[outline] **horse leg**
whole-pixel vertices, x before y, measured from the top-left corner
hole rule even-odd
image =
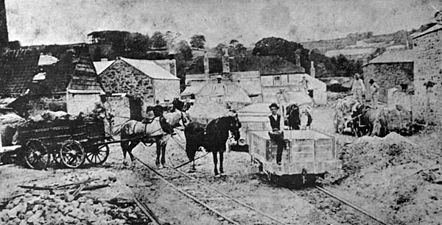
[[[130,145],[129,145],[128,149],[127,153],[128,152],[131,159],[131,163],[133,167],[135,159],[135,158],[132,152],[133,149],[138,145],[140,141],[130,141]]]
[[[215,176],[216,176],[220,175],[218,174],[217,165],[218,162],[217,157],[217,152],[215,151],[212,152],[213,157],[214,169]]]
[[[160,160],[161,150],[161,146],[158,139],[156,139],[156,166],[160,168],[161,168],[160,165]]]
[[[166,161],[165,156],[166,158],[166,153],[165,155],[167,143],[160,140],[159,143],[161,147],[161,163],[164,168],[164,166]]]
[[[120,143],[122,149],[123,155],[123,165],[126,165],[127,166],[126,156],[128,151],[128,147],[129,147],[128,141],[124,141]]]
[[[224,174],[223,167],[223,153],[224,153],[222,150],[220,153],[219,151],[220,163],[220,174],[223,175]]]

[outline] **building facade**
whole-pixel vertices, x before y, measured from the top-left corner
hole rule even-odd
[[[379,56],[375,58],[363,66],[363,72],[364,82],[367,86],[366,90],[369,90],[369,80],[372,79],[378,84],[380,88],[379,93],[379,101],[383,102],[387,102],[388,92],[389,89],[394,88],[401,90],[405,92],[413,91],[413,84],[414,54],[415,54],[413,50],[407,50],[403,51],[396,51],[386,52]],[[371,93],[367,93],[368,95]]]
[[[414,64],[414,78],[415,94],[412,112],[415,119],[421,120],[439,125],[442,125],[442,21],[440,18],[436,24],[425,31],[412,36],[416,53],[416,58]]]

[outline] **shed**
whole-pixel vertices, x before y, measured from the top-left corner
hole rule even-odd
[[[21,48],[17,50],[9,50],[3,53],[0,59],[0,94],[2,98],[9,97],[15,97],[18,99],[11,105],[19,112],[25,114],[39,113],[39,111],[48,109],[56,111],[61,110],[74,114],[83,111],[86,113],[94,106],[101,90],[98,83],[96,74],[91,61],[87,56],[82,56],[81,52],[76,52],[73,50],[59,51],[57,56],[51,55],[51,51],[44,47],[37,48]],[[79,105],[74,101],[68,101],[68,92],[72,92],[89,89],[88,93],[83,93],[83,99]],[[73,100],[72,94],[69,100]],[[70,112],[68,109],[76,109]],[[83,86],[87,84],[87,89]],[[89,91],[94,89],[93,93]]]
[[[380,87],[380,91],[379,100],[383,102],[387,102],[388,90],[392,88],[397,88],[404,91],[413,90],[413,69],[415,54],[415,50],[395,50],[393,51],[388,51],[384,53],[373,59],[363,66],[364,82],[367,85],[369,85],[368,80],[373,79]]]

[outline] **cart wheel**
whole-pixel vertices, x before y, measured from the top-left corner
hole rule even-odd
[[[33,169],[46,169],[50,162],[50,155],[48,151],[41,141],[37,140],[31,140],[27,142],[25,146],[24,157],[27,166]]]
[[[69,141],[65,141],[61,147],[59,154],[61,161],[66,167],[71,168],[77,168],[84,163],[85,159],[85,151],[80,142],[73,140],[67,140]]]
[[[98,165],[104,163],[107,159],[109,155],[109,146],[106,144],[101,144],[103,145],[94,146],[93,149],[87,152],[86,153],[86,160],[92,164]]]

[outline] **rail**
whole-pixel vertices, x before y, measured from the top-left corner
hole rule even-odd
[[[315,186],[316,189],[326,194],[343,203],[354,209],[359,212],[365,215],[374,220],[380,224],[385,225],[387,225],[387,223],[373,216],[364,210],[345,200],[335,195],[325,188],[317,186]]]
[[[200,205],[211,211],[217,215],[223,218],[232,224],[239,225],[239,223],[228,217],[217,210],[209,206],[200,200],[189,194],[180,188],[170,182],[160,173],[142,161],[136,157],[134,158],[147,168],[153,172],[164,182],[180,193],[189,198]]]

